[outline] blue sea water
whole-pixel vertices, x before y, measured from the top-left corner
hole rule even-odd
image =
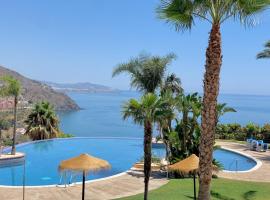
[[[143,137],[143,129],[139,126],[133,124],[131,120],[123,121],[121,115],[121,106],[123,103],[131,98],[139,98],[140,94],[136,92],[117,92],[115,93],[69,93],[68,95],[75,100],[82,110],[69,112],[61,112],[59,115],[61,122],[61,127],[64,132],[72,134],[76,136],[106,136],[129,137]],[[262,125],[265,123],[270,122],[270,96],[242,95],[223,95],[221,94],[219,98],[219,102],[229,104],[227,105],[234,108],[238,111],[235,113],[228,113],[221,118],[221,122],[228,123],[239,123],[243,125],[252,122]]]

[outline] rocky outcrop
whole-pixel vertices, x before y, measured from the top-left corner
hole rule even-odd
[[[6,68],[0,66],[0,77],[5,75],[9,75],[12,76],[21,82],[22,86],[22,96],[24,100],[31,104],[42,101],[46,101],[50,102],[54,106],[56,110],[77,110],[80,108],[79,107],[70,97],[63,93],[56,91],[49,86],[43,83],[27,78],[16,72]]]

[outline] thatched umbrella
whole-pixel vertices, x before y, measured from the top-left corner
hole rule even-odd
[[[109,163],[107,161],[91,156],[87,154],[80,154],[82,155],[66,160],[62,161],[59,166],[59,170],[62,171],[79,171],[83,172],[83,179],[82,196],[82,200],[84,200],[85,186],[85,177],[87,172],[93,171],[97,171],[105,169],[109,169],[111,167]]]
[[[194,154],[192,154],[192,155],[185,159],[174,164],[169,166],[169,170],[173,171],[177,171],[188,174],[189,173],[193,173],[194,192],[194,199],[196,200],[196,174],[199,167],[199,158]]]

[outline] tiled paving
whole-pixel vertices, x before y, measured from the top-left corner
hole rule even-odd
[[[105,200],[112,199],[143,193],[144,184],[143,181],[143,176],[140,174],[128,173],[123,174],[123,175],[105,180],[98,181],[86,184],[86,191],[85,200]],[[65,188],[54,187],[32,188],[26,188],[25,193],[25,200],[81,200],[81,185],[77,185]],[[23,194],[22,188],[0,188],[0,200],[22,200]],[[169,181],[162,176],[153,176],[150,181],[150,190],[155,189],[167,183]]]

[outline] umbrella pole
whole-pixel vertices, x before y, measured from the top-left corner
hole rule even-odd
[[[82,192],[82,200],[84,200],[85,194],[85,171],[83,171],[83,179]]]
[[[26,177],[25,172],[25,159],[24,157],[23,171],[23,200],[25,200],[25,175]]]
[[[194,200],[196,200],[196,174],[194,172],[193,176],[194,190]]]

